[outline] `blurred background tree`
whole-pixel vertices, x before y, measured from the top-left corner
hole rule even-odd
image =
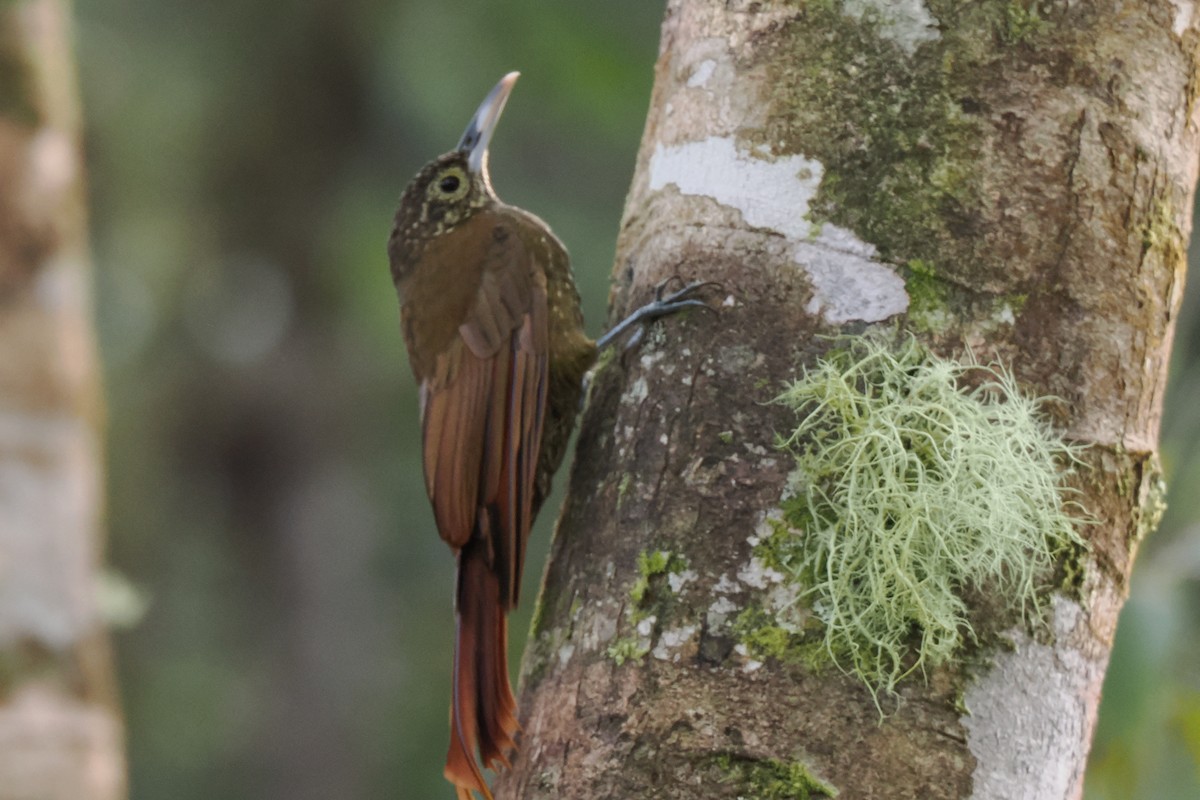
[[[0,800],[122,800],[126,789],[122,726],[107,624],[122,607],[119,587],[103,578],[103,416],[96,344],[92,323],[83,164],[80,151],[81,119],[73,55],[70,5],[62,0],[25,0],[0,4]]]
[[[591,333],[602,331],[614,240],[648,102],[662,3],[628,0],[593,3],[277,0],[189,3],[158,0],[76,0],[79,63],[86,111],[99,324],[110,411],[109,517],[113,562],[149,600],[145,618],[116,636],[134,800],[441,797],[449,684],[452,560],[435,532],[420,476],[415,388],[404,355],[384,245],[399,192],[421,163],[453,146],[482,94],[508,69],[524,73],[492,149],[493,181],[503,199],[541,214],[571,249]],[[1108,680],[1088,784],[1088,798],[1191,798],[1200,795],[1200,453],[1200,281],[1193,281],[1179,327],[1163,442],[1172,508],[1141,554]],[[534,534],[521,615],[513,623],[514,661],[518,659],[553,515],[546,513]]]

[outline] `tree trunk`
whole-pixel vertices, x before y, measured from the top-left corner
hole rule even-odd
[[[838,790],[846,798],[1078,798],[1102,682],[1136,547],[1163,507],[1156,449],[1174,319],[1181,297],[1197,163],[1197,21],[1190,3],[948,2],[670,0],[666,13],[651,108],[616,251],[614,317],[643,302],[657,283],[675,274],[724,284],[720,312],[661,321],[636,350],[614,357],[596,373],[523,671],[521,752],[498,798],[816,797]],[[747,608],[764,607],[782,582],[755,554],[787,495],[793,460],[774,443],[798,424],[793,411],[769,402],[830,344],[820,335],[900,329],[942,356],[1000,362],[1031,395],[1061,399],[1046,406],[1060,434],[1083,447],[1077,499],[1093,522],[1078,528],[1090,544],[1080,580],[1046,599],[1042,626],[992,619],[1001,632],[943,664],[909,676],[879,700],[857,677],[813,663],[756,657],[739,622]],[[988,596],[970,596],[972,620],[987,628]]]
[[[0,7],[0,800],[115,800],[125,794],[122,731],[106,634],[99,610],[98,575],[101,563],[100,396],[91,323],[78,105],[75,92],[68,6],[60,0],[23,0]]]

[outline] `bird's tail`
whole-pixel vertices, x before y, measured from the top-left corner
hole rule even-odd
[[[451,710],[451,739],[444,771],[445,778],[456,786],[459,800],[473,800],[473,791],[480,792],[486,800],[493,800],[479,767],[511,766],[506,755],[515,745],[513,736],[520,727],[515,717],[516,705],[508,680],[506,608],[501,604],[499,579],[489,563],[488,555],[476,540],[459,552],[456,600],[456,636]]]

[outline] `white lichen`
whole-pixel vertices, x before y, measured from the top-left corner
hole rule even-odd
[[[1003,797],[1016,785],[1028,787],[1030,800],[1077,796],[1079,775],[1075,767],[1081,752],[1086,752],[1092,732],[1086,705],[1078,699],[1098,690],[1104,664],[1090,660],[1066,643],[1076,638],[1083,611],[1076,602],[1061,596],[1053,597],[1052,620],[1056,645],[1048,645],[1030,637],[1024,629],[1014,629],[1008,634],[1017,647],[993,653],[991,668],[967,689],[962,702],[970,712],[961,719],[967,731],[967,743],[975,760],[973,797]]]
[[[717,598],[708,608],[706,612],[706,622],[709,630],[715,630],[724,627],[729,618],[741,609],[740,607],[728,598],[723,596]]]
[[[717,584],[713,587],[713,591],[722,594],[732,594],[740,591],[740,586],[726,575],[723,574],[718,580]]]
[[[646,381],[643,377],[638,377],[630,386],[625,395],[625,400],[632,404],[637,404],[648,398],[648,385]]]
[[[1194,0],[1170,0],[1175,8],[1173,23],[1173,31],[1176,36],[1181,38],[1192,24],[1195,12],[1195,4]]]
[[[581,620],[577,627],[583,633],[580,637],[580,645],[584,651],[597,651],[615,639],[618,630],[617,615],[611,608],[609,610],[603,609],[597,609],[590,619]]]
[[[664,359],[665,351],[661,350],[653,350],[640,356],[639,362],[643,370],[647,370]]]
[[[715,60],[711,59],[705,59],[698,65],[689,78],[687,82],[687,86],[693,88],[705,86],[714,73],[717,65]]]
[[[660,190],[671,184],[682,194],[708,197],[725,207],[738,210],[747,225],[781,234],[794,242],[791,259],[809,275],[814,293],[807,310],[836,325],[850,320],[879,321],[907,310],[908,302],[903,281],[890,267],[876,260],[876,247],[857,238],[851,231],[831,224],[814,225],[807,214],[825,173],[821,162],[799,155],[772,156],[761,146],[754,151],[740,150],[732,137],[715,137],[671,146],[657,145],[650,164],[650,189]]]
[[[698,625],[685,625],[663,631],[651,653],[656,659],[665,660],[679,661],[682,650],[686,649],[698,632]]]
[[[769,585],[778,583],[784,580],[784,575],[768,566],[758,556],[752,556],[748,562],[739,570],[737,577],[744,585],[757,589],[766,589]]]
[[[907,311],[909,300],[903,279],[891,268],[873,259],[876,254],[875,248],[855,238],[843,229],[827,223],[813,242],[798,242],[792,249],[793,260],[807,272],[813,287],[813,295],[806,307],[809,314],[818,314],[832,325],[856,320],[871,322],[883,320]]]
[[[673,593],[679,593],[685,585],[694,580],[698,577],[698,573],[690,569],[685,569],[681,571],[667,574],[668,585]]]
[[[683,194],[709,197],[722,205],[737,209],[748,225],[775,231],[795,240],[806,239],[814,228],[806,215],[821,181],[824,166],[819,162],[800,155],[791,155],[769,160],[738,149],[734,137],[715,137],[671,146],[657,145],[650,162],[650,188],[658,191],[672,184]]]
[[[932,15],[922,0],[843,0],[842,13],[858,20],[870,19],[877,23],[880,35],[894,42],[911,56],[921,44],[939,39],[938,21]]]
[[[560,647],[557,653],[560,668],[565,666],[569,661],[575,650],[575,645],[568,643]]]
[[[764,662],[756,659],[752,658],[748,647],[743,643],[739,643],[734,646],[734,651],[742,660],[742,670],[747,673],[753,673],[762,667]]]

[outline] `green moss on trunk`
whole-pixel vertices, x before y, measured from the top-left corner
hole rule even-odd
[[[816,800],[835,797],[839,794],[836,788],[815,776],[806,765],[798,761],[783,761],[771,758],[758,759],[727,753],[722,753],[708,760],[708,766],[720,773],[719,783],[736,785],[740,788],[738,796],[758,800]]]

